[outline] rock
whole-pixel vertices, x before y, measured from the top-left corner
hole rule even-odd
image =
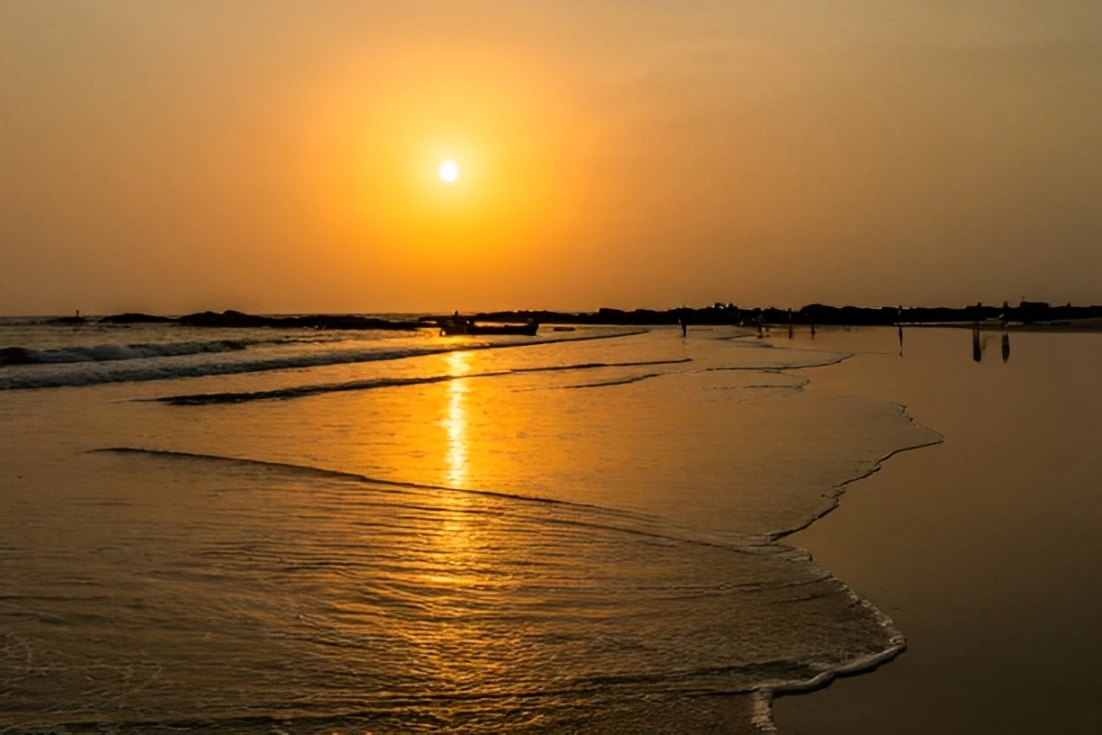
[[[177,319],[170,317],[128,312],[126,313],[106,316],[99,319],[99,323],[116,324],[160,323],[175,323]]]

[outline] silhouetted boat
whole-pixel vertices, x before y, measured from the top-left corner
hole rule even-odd
[[[472,320],[461,317],[451,317],[439,321],[438,325],[442,335],[512,335],[535,336],[539,327],[539,323],[532,319],[522,325],[483,325],[477,324]]]

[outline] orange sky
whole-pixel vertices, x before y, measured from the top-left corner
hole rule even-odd
[[[193,2],[0,0],[0,314],[135,311],[176,313],[207,308],[281,312],[669,306],[726,302],[788,306],[814,302],[957,304],[1022,298],[1102,303],[1102,4],[1094,0],[881,0],[789,1],[533,0],[526,2]],[[443,159],[457,160],[463,173],[447,186],[435,174]]]

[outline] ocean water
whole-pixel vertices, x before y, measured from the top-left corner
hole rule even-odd
[[[874,471],[892,453],[937,442],[938,434],[911,421],[902,406],[859,394],[816,390],[815,374],[851,356],[839,338],[825,351],[808,339],[762,339],[733,328],[694,328],[685,340],[676,329],[583,328],[528,338],[445,338],[425,333],[192,330],[174,326],[62,327],[8,319],[0,330],[0,732],[491,733],[750,733],[769,731],[773,693],[812,686],[838,672],[860,670],[899,653],[905,641],[888,617],[783,538],[832,509],[846,484]],[[860,349],[879,349],[885,341],[854,340]]]

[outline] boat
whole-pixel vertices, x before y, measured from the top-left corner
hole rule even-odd
[[[476,324],[473,319],[458,316],[454,316],[436,321],[442,335],[512,335],[535,336],[539,327],[539,323],[532,319],[521,325],[510,324],[490,325]]]

